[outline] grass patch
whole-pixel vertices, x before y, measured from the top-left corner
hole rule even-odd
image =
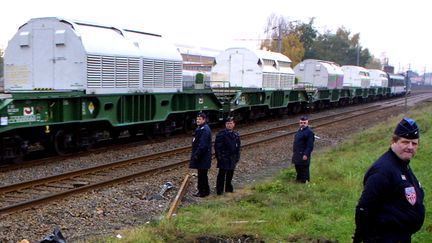
[[[169,221],[165,220],[131,231],[125,232],[126,236],[120,242],[194,242],[199,236],[217,236],[232,237],[249,235],[266,242],[323,242],[328,239],[332,242],[351,242],[351,237],[354,231],[354,219],[355,207],[361,193],[363,176],[368,167],[383,153],[389,148],[391,135],[395,126],[402,116],[399,116],[353,137],[353,138],[342,145],[325,152],[315,154],[312,160],[311,173],[312,182],[307,185],[294,183],[295,173],[293,168],[287,169],[281,172],[271,180],[254,186],[240,199],[212,198],[205,204],[180,209],[177,216]],[[408,115],[417,120],[421,130],[420,147],[416,156],[411,163],[411,167],[422,184],[426,194],[425,199],[426,209],[430,206],[428,202],[432,202],[432,179],[431,175],[432,141],[431,125],[432,117],[432,106],[427,106]],[[432,242],[432,215],[428,209],[426,219],[422,228],[413,238],[413,242]],[[118,242],[113,238],[102,240],[106,242]]]

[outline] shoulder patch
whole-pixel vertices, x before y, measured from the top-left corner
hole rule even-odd
[[[412,205],[414,205],[416,202],[416,192],[414,187],[406,187],[405,190],[405,195],[408,202]]]

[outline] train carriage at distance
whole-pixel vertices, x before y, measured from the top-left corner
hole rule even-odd
[[[262,50],[254,50],[247,48],[229,48],[215,57],[215,63],[212,69],[210,86],[219,97],[224,96],[223,104],[228,104],[231,113],[239,119],[253,119],[270,114],[277,114],[286,113],[290,111],[298,112],[305,107],[308,101],[308,94],[304,89],[300,90],[296,90],[294,85],[295,75],[291,67],[291,60],[286,56],[280,53]]]
[[[313,59],[307,59],[295,65],[294,69],[298,83],[298,86],[311,87],[315,89],[311,101],[313,108],[321,109],[328,106],[348,105],[350,101],[350,91],[343,88],[344,73],[339,65],[333,62]]]
[[[390,90],[391,95],[394,96],[401,96],[406,94],[407,92],[407,79],[402,75],[401,74],[387,73],[388,78],[388,82]]]
[[[376,92],[378,100],[379,99],[385,97],[390,96],[391,92],[389,86],[388,77],[387,73],[381,70],[375,69],[368,69],[370,77],[370,83],[372,88],[376,88]]]
[[[369,71],[363,67],[351,65],[345,65],[341,67],[344,73],[344,84],[343,82],[344,87],[349,87],[352,91],[352,97],[354,104],[365,100],[371,100],[375,98],[376,94],[376,89],[371,87],[370,80]]]

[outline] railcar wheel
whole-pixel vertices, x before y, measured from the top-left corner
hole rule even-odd
[[[13,142],[13,147],[12,151],[13,151],[12,159],[12,163],[18,163],[23,162],[25,153],[24,151],[25,147],[23,143],[24,143],[23,139],[19,136],[18,135],[14,137]]]
[[[76,147],[81,147],[85,149],[86,151],[90,151],[96,144],[97,143],[97,139],[95,135],[93,134],[89,134],[91,135],[83,140],[86,142],[82,143],[84,141],[81,141],[81,144],[78,144],[80,145]]]
[[[112,129],[114,130],[110,130],[109,132],[110,136],[110,138],[114,140],[118,140],[120,136],[120,131],[118,130]]]
[[[14,158],[12,159],[12,163],[17,164],[18,164],[24,161],[24,154],[21,149],[22,148],[17,148],[15,149],[14,150]]]
[[[129,129],[128,131],[129,135],[131,138],[135,138],[137,136],[138,132],[138,130],[136,129]]]
[[[187,134],[190,129],[191,131],[191,127],[189,126],[191,123],[190,118],[187,116],[183,118],[182,123],[182,132],[183,134]]]
[[[301,112],[302,108],[300,104],[295,104],[292,109],[292,113],[295,114],[297,114]]]
[[[65,155],[71,153],[76,146],[73,145],[73,138],[72,134],[68,133],[67,134],[64,130],[60,130],[56,132],[54,136],[54,148],[55,152],[59,155]]]

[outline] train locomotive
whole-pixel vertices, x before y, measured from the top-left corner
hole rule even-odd
[[[249,50],[242,48],[230,48],[216,57],[210,82],[197,79],[193,85],[184,86],[182,78],[182,57],[175,47],[159,35],[106,25],[50,17],[32,19],[20,27],[8,44],[4,58],[5,71],[4,90],[0,95],[0,155],[2,161],[18,161],[26,154],[36,148],[52,150],[59,154],[66,154],[90,147],[101,139],[114,138],[126,133],[132,136],[141,133],[146,135],[169,134],[178,130],[188,130],[193,127],[196,113],[203,110],[208,116],[210,121],[217,122],[228,116],[235,116],[239,121],[279,114],[296,113],[310,109],[319,109],[404,94],[403,83],[392,82],[403,87],[393,94],[391,87],[343,87],[341,72],[337,77],[327,75],[330,79],[323,85],[302,79],[290,68],[291,62],[289,58],[279,53]],[[318,71],[317,62],[313,70]],[[323,73],[326,67],[320,67]]]

